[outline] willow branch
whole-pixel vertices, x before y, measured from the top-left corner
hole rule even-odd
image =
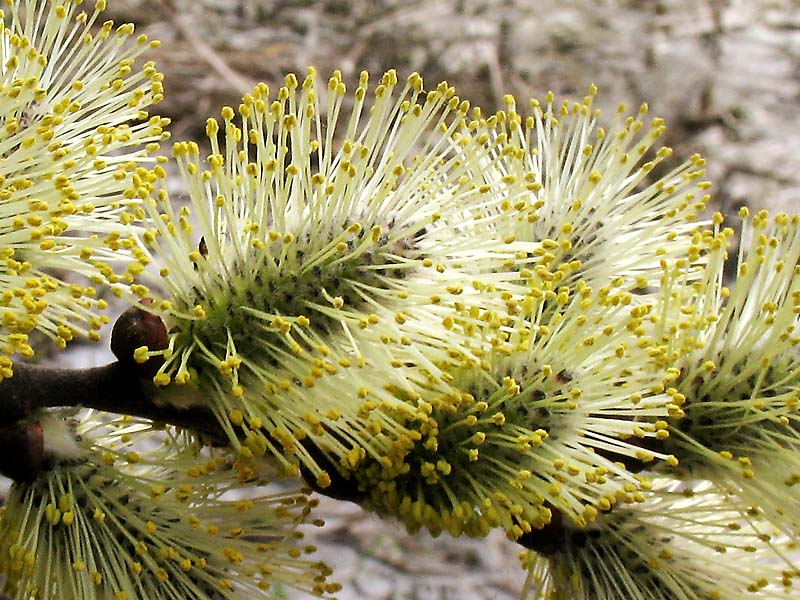
[[[0,381],[0,472],[19,481],[35,476],[42,459],[41,427],[29,419],[38,410],[50,408],[83,407],[116,414],[133,416],[182,428],[200,435],[206,443],[223,446],[228,445],[230,440],[213,412],[200,402],[184,408],[159,400],[158,390],[151,379],[163,363],[163,357],[153,356],[142,364],[133,359],[136,349],[142,346],[157,350],[166,348],[168,341],[165,325],[158,317],[138,307],[133,307],[121,315],[115,323],[111,338],[111,348],[118,360],[103,366],[79,369],[49,368],[18,362],[14,364],[12,377]],[[306,448],[319,464],[330,466],[331,485],[324,489],[316,485],[314,477],[301,468],[301,474],[312,489],[334,498],[357,502],[362,496],[353,483],[338,473],[336,466],[322,450],[311,443]],[[3,455],[8,455],[8,461],[3,462]]]
[[[219,441],[227,439],[212,412],[200,405],[184,409],[156,402],[153,397],[154,387],[133,367],[118,361],[102,366],[83,369],[48,368],[22,363],[15,363],[13,377],[0,381],[0,425],[9,425],[29,416],[38,409],[65,407],[78,407],[91,408],[111,413],[135,416],[184,428]]]
[[[0,381],[0,446],[14,449],[15,456],[6,465],[0,456],[0,472],[18,480],[26,480],[26,474],[35,475],[38,470],[28,463],[36,458],[41,462],[40,449],[27,448],[29,432],[19,421],[31,416],[39,409],[74,407],[90,408],[110,413],[133,416],[182,428],[200,435],[209,443],[228,446],[228,438],[211,411],[200,405],[181,408],[155,401],[155,388],[149,380],[142,378],[140,369],[120,361],[102,366],[82,369],[49,368],[21,363],[15,363],[13,377]],[[341,500],[358,501],[361,495],[351,482],[340,476],[334,467],[330,472],[333,483],[327,488],[321,488],[315,484],[315,478],[301,469],[303,477],[311,488],[320,493]],[[311,444],[308,449],[322,465],[331,459]],[[31,460],[20,462],[24,458]]]

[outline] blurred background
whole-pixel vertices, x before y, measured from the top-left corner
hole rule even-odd
[[[669,144],[676,150],[676,162],[697,151],[707,157],[718,203],[725,211],[747,203],[754,207],[791,210],[800,200],[800,0],[165,0],[110,0],[108,12],[118,21],[129,21],[164,43],[154,56],[166,77],[166,101],[157,108],[172,119],[174,138],[202,138],[206,116],[218,116],[222,104],[238,105],[241,96],[260,80],[279,87],[290,70],[301,76],[313,64],[324,77],[337,68],[352,85],[363,68],[375,76],[392,67],[402,78],[414,70],[421,73],[430,87],[444,79],[456,87],[459,95],[490,112],[502,107],[502,95],[512,92],[521,102],[553,90],[559,97],[582,98],[590,82],[600,87],[599,104],[612,111],[623,100],[633,109],[646,100],[653,115],[667,118]]]
[[[601,90],[597,101],[611,116],[619,101],[633,109],[648,101],[651,115],[667,118],[668,132],[665,142],[676,150],[673,164],[698,151],[708,159],[708,176],[714,183],[715,208],[729,213],[741,206],[800,213],[800,0],[276,0],[109,0],[108,18],[136,23],[137,30],[163,42],[151,56],[165,74],[166,99],[156,111],[173,119],[173,139],[203,139],[206,117],[219,115],[221,105],[238,105],[241,96],[260,80],[277,89],[288,71],[302,76],[311,64],[325,77],[338,68],[352,86],[362,68],[376,76],[393,67],[401,77],[419,71],[430,88],[443,79],[456,86],[459,95],[491,112],[503,106],[502,95],[512,92],[521,104],[552,89],[561,98],[581,99],[591,82]],[[353,504],[322,499],[321,512],[328,525],[307,535],[344,587],[340,600],[517,599],[524,577],[517,563],[518,547],[498,535],[480,541],[407,535],[401,527],[365,513]],[[63,355],[73,364],[101,364],[110,359],[105,342],[83,352]]]

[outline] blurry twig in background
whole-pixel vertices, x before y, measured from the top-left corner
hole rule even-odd
[[[158,6],[169,20],[186,39],[191,45],[201,59],[205,62],[240,95],[247,93],[256,85],[257,81],[242,74],[230,67],[221,54],[215,51],[198,33],[195,29],[192,16],[190,11],[177,10],[173,0],[167,0]]]

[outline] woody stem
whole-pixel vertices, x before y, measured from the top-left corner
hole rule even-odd
[[[142,378],[135,368],[117,361],[103,366],[81,369],[48,368],[18,362],[13,366],[14,376],[0,381],[0,426],[12,424],[29,416],[37,409],[63,407],[86,407],[113,413],[140,417],[188,429],[211,438],[215,441],[222,441],[226,439],[213,414],[203,407],[194,406],[190,409],[182,409],[166,404],[159,404],[154,401],[152,384]]]

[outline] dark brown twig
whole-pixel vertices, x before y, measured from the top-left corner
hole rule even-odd
[[[200,405],[185,409],[158,403],[154,399],[154,386],[146,380],[142,379],[138,370],[120,362],[114,362],[103,366],[84,369],[70,369],[48,368],[20,363],[14,364],[14,376],[0,382],[0,425],[9,425],[29,416],[37,409],[64,407],[80,407],[91,408],[117,414],[136,416],[185,428],[216,440],[226,439],[212,412]]]

